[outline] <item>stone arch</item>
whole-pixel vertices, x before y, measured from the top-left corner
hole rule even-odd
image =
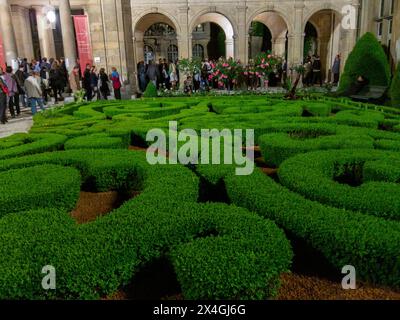
[[[178,39],[181,31],[180,26],[176,19],[171,15],[165,11],[158,9],[157,11],[151,10],[144,11],[133,23],[134,44],[136,60],[138,62],[144,60],[144,35],[147,30],[153,25],[159,23],[167,24],[175,30],[176,34],[176,38]]]
[[[272,37],[272,52],[280,56],[286,56],[287,40],[287,36],[292,30],[288,17],[283,13],[279,12],[275,10],[259,10],[252,14],[247,24],[247,31],[248,33],[252,22],[259,22],[263,24],[270,30]],[[249,43],[246,44],[249,46]]]
[[[246,30],[249,30],[250,27],[252,22],[256,20],[256,18],[264,13],[273,13],[279,16],[285,23],[287,27],[289,34],[291,34],[294,32],[294,28],[290,18],[286,13],[285,11],[281,11],[280,9],[276,8],[270,10],[263,8],[258,10],[257,10],[250,15],[246,25]]]
[[[226,40],[225,42],[226,46],[226,57],[230,57],[235,58],[234,41],[236,33],[235,29],[236,30],[234,25],[230,19],[224,14],[218,12],[202,11],[197,16],[192,19],[192,23],[188,26],[190,27],[189,32],[192,33],[194,29],[197,25],[202,24],[208,22],[214,23],[221,27],[225,34]]]
[[[306,24],[311,18],[311,17],[318,13],[318,12],[327,10],[328,11],[330,10],[335,12],[340,19],[342,16],[341,11],[344,4],[332,4],[332,2],[328,4],[326,3],[322,3],[318,6],[314,7],[304,14],[303,19],[303,26],[304,28]],[[348,5],[348,3],[345,4]]]
[[[343,51],[343,43],[341,23],[342,15],[336,6],[332,5],[333,6],[322,6],[318,8],[315,8],[305,15],[307,20],[303,20],[303,30],[305,30],[307,22],[311,23],[316,29],[318,34],[317,45],[317,51],[321,59],[322,69],[322,78],[329,82],[331,80],[331,76],[330,72],[335,56]]]

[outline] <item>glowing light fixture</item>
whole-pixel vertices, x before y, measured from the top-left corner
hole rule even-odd
[[[54,10],[49,10],[46,15],[47,18],[49,22],[50,23],[52,24],[56,22],[56,15]]]

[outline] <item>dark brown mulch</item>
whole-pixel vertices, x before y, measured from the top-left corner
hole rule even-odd
[[[80,193],[80,198],[76,207],[71,213],[71,216],[80,224],[87,223],[93,221],[97,218],[109,213],[115,209],[119,208],[124,202],[137,196],[140,192],[131,192],[128,198],[122,197],[116,191],[112,191],[108,192],[99,193],[83,192]]]
[[[284,274],[281,278],[282,283],[277,300],[400,300],[400,293],[391,290],[387,288],[381,288],[361,283],[359,283],[356,290],[344,290],[341,285],[342,284],[311,276],[305,276],[297,274]]]

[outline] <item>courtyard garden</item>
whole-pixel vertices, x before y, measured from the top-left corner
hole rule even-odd
[[[257,96],[166,98],[71,104],[36,115],[30,134],[19,134],[0,140],[0,178],[2,189],[0,196],[0,298],[7,299],[310,299],[342,298],[365,299],[400,299],[400,109],[356,102],[344,98],[332,98],[315,94],[293,101],[284,99],[283,94]],[[168,134],[169,121],[177,121],[179,131],[185,129],[254,129],[255,170],[250,176],[235,175],[235,166],[223,164],[151,165],[146,161],[147,132],[155,127]],[[355,266],[359,290],[341,291],[342,267]],[[56,290],[42,289],[42,267],[51,265],[55,268],[57,276]]]

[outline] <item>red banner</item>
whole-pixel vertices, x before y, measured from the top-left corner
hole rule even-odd
[[[78,52],[82,73],[86,68],[87,64],[93,65],[92,51],[89,32],[88,19],[87,15],[77,15],[73,16],[75,28],[76,39],[77,41]]]
[[[4,68],[3,69],[3,71],[5,71],[5,67],[6,63],[4,49],[3,44],[3,40],[1,36],[1,33],[0,36],[0,67]]]

